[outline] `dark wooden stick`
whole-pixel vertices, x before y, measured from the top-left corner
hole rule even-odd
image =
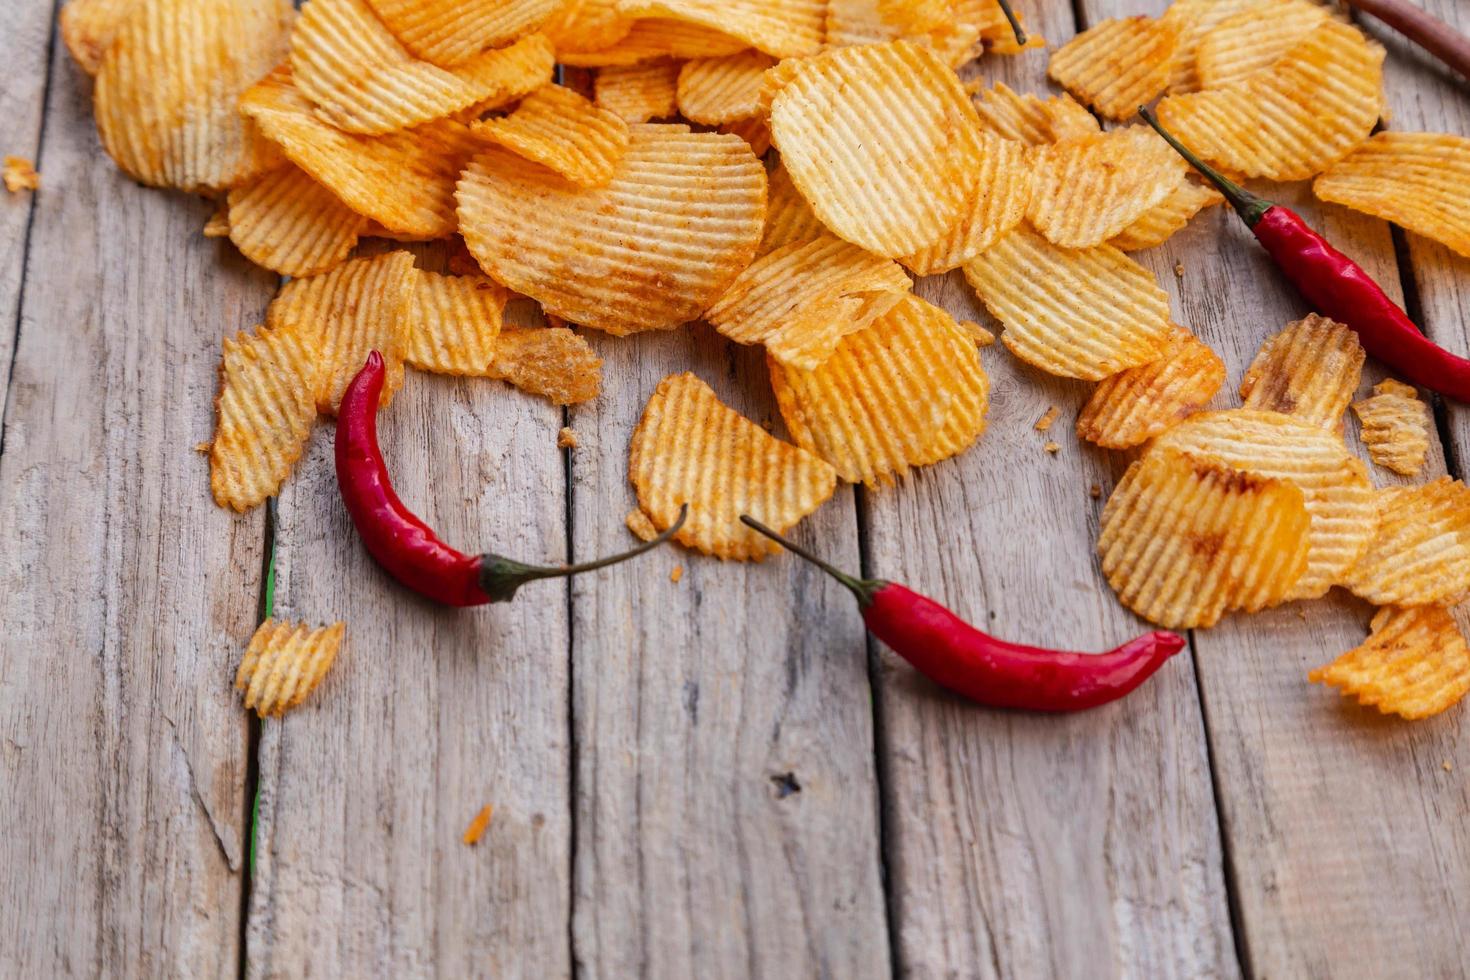
[[[1379,19],[1420,46],[1466,79],[1470,79],[1470,39],[1454,30],[1443,22],[1405,0],[1344,0],[1350,5]]]

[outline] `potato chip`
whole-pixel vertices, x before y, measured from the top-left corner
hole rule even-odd
[[[1178,94],[1198,91],[1201,87],[1196,70],[1196,59],[1200,42],[1222,22],[1243,11],[1274,6],[1280,0],[1174,0],[1161,17],[1161,21],[1177,31],[1180,39],[1171,68],[1168,93]]]
[[[682,505],[689,504],[688,519],[674,538],[683,545],[723,559],[760,560],[777,549],[768,540],[743,525],[738,518],[744,513],[783,532],[817,509],[835,491],[836,475],[833,468],[810,452],[781,441],[719,401],[712,389],[690,372],[664,378],[651,397],[631,438],[628,474],[637,491],[640,507],[657,530],[667,529],[678,519]]]
[[[886,19],[880,7],[880,0],[828,0],[825,13],[824,29],[825,45],[829,48],[878,43],[899,39],[906,33],[900,26]]]
[[[1203,90],[1222,88],[1237,83],[1272,65],[1330,16],[1326,8],[1308,0],[1279,0],[1268,5],[1256,6],[1227,18],[1201,39],[1196,56],[1196,73]]]
[[[494,147],[471,163],[459,186],[461,234],[487,274],[513,290],[539,301],[548,313],[614,334],[671,328],[698,316],[753,258],[764,225],[766,180],[763,167],[739,137],[712,133],[694,134],[684,126],[639,124],[631,127],[631,145],[614,179],[602,189],[579,188],[547,170]]]
[[[1159,359],[1173,336],[1168,297],[1148,270],[1108,244],[1088,249],[1069,249],[1054,245],[1023,224],[964,266],[966,277],[991,313],[1007,327],[1001,340],[1017,357],[1051,374],[1087,380],[1101,380],[1123,370]]]
[[[746,142],[755,156],[762,157],[769,151],[771,144],[770,132],[764,118],[754,117],[749,119],[723,125],[717,128],[719,132],[738,136]]]
[[[633,510],[625,517],[625,524],[634,535],[645,541],[653,541],[659,533],[652,523],[647,514],[640,510]]]
[[[876,0],[877,11],[884,21],[895,25],[907,33],[924,33],[940,28],[952,20],[953,8],[949,0]]]
[[[1440,242],[1463,256],[1470,257],[1470,139],[1446,134],[1387,132],[1377,134],[1331,166],[1314,181],[1313,188],[1318,197],[1393,222],[1417,234]]]
[[[662,59],[627,67],[607,67],[599,70],[595,82],[596,105],[614,113],[631,123],[640,123],[674,116],[677,111],[677,83],[681,68],[679,62]]]
[[[689,120],[710,125],[718,125],[740,121],[756,116],[760,110],[759,99],[763,73],[775,64],[772,58],[758,51],[746,51],[731,56],[690,61],[683,65],[677,78],[677,103],[679,112]]]
[[[1115,247],[1127,252],[1157,247],[1184,228],[1195,215],[1204,209],[1224,202],[1224,196],[1212,187],[1201,183],[1186,180],[1176,186],[1170,194],[1159,203],[1137,218],[1108,242]]]
[[[219,372],[220,388],[216,403],[216,429],[210,448],[211,489],[216,503],[243,513],[276,494],[302,453],[316,414],[314,396],[318,362],[314,347],[299,330],[275,328],[225,339]]]
[[[1183,328],[1175,327],[1172,340],[1159,359],[1127,370],[1101,381],[1079,415],[1076,427],[1077,436],[1106,448],[1125,449],[1141,445],[1206,406],[1223,385],[1227,373],[1222,359],[1207,345]]]
[[[1052,54],[1047,75],[1084,103],[1091,106],[1106,118],[1120,120],[1131,118],[1139,106],[1151,101],[1163,92],[1168,83],[1179,41],[1178,30],[1169,23],[1142,16],[1105,20],[1077,36]]]
[[[1166,199],[1187,180],[1188,164],[1162,138],[1146,127],[1135,126],[1061,141],[1038,149],[1034,155],[1033,190],[1027,216],[1033,227],[1054,244],[1075,248],[1088,248],[1105,243]]]
[[[1150,452],[1130,467],[1103,509],[1098,549],[1104,574],[1122,604],[1144,619],[1172,629],[1205,628],[1215,625],[1226,612],[1237,609],[1254,612],[1287,598],[1307,564],[1309,519],[1301,490],[1288,481],[1236,470],[1210,458],[1167,450]]]
[[[967,213],[983,162],[982,143],[971,136],[979,121],[955,74],[928,49],[904,40],[887,44],[837,49],[798,64],[794,76],[773,98],[770,120],[773,140],[793,181],[821,220],[838,236],[888,258],[911,255],[934,244]]]
[[[242,254],[256,264],[286,276],[301,277],[325,272],[344,261],[369,222],[303,171],[289,163],[229,192],[227,233]]]
[[[980,89],[976,95],[975,106],[984,129],[1000,137],[1032,146],[1044,146],[1060,140],[1091,135],[1101,132],[1096,117],[1066,93],[1045,99],[1029,93],[1017,93],[998,80],[992,88]]]
[[[409,324],[406,363],[421,370],[450,375],[483,376],[490,373],[507,297],[505,289],[484,276],[448,276],[416,269],[410,274],[413,282],[409,308]]]
[[[1264,343],[1242,379],[1239,391],[1245,408],[1273,411],[1334,431],[1342,431],[1344,415],[1357,390],[1366,356],[1355,332],[1344,325],[1314,314],[1291,324]]]
[[[571,89],[548,84],[524,99],[515,111],[504,117],[486,120],[472,125],[472,131],[558,173],[577,184],[590,187],[602,186],[610,181],[628,148],[630,138],[627,123],[616,113],[598,107]]]
[[[327,627],[310,628],[306,625],[267,619],[254,634],[237,671],[235,685],[244,695],[245,708],[255,710],[260,717],[278,717],[301,703],[322,681],[338,655],[345,631],[345,624],[340,622]]]
[[[764,255],[784,245],[811,240],[828,234],[826,227],[815,215],[792,181],[784,166],[778,162],[770,169],[767,215],[759,254]]]
[[[1383,48],[1367,41],[1355,27],[1328,19],[1271,66],[1226,89],[1167,97],[1158,104],[1158,118],[1167,129],[1207,160],[1241,175],[1281,181],[1311,178],[1367,139],[1380,114]]]
[[[3,160],[3,169],[0,173],[7,192],[14,194],[29,191],[39,190],[40,184],[40,176],[29,159],[16,156],[6,156]]]
[[[1414,606],[1452,604],[1470,595],[1470,489],[1463,482],[1445,476],[1426,485],[1388,488],[1377,491],[1377,528],[1367,551],[1341,582],[1357,595],[1379,605]]]
[[[746,43],[720,31],[681,21],[661,18],[641,18],[634,21],[627,34],[613,46],[591,51],[559,51],[559,60],[566,65],[582,67],[628,66],[665,57],[692,59],[719,57],[734,54],[747,48]]]
[[[1317,426],[1273,412],[1240,409],[1196,414],[1158,437],[1154,445],[1212,458],[1223,465],[1269,478],[1289,481],[1302,490],[1311,522],[1309,564],[1288,598],[1316,598],[1326,593],[1364,554],[1374,533],[1376,508],[1373,489],[1364,462],[1349,452],[1339,437]]]
[[[618,13],[616,0],[567,0],[539,30],[551,40],[556,51],[560,54],[593,52],[612,47],[628,36],[636,20]]]
[[[844,480],[877,487],[907,474],[910,467],[932,464],[964,451],[983,434],[989,399],[989,384],[975,341],[944,310],[914,296],[904,295],[895,307],[867,328],[844,338],[835,353],[814,370],[791,369],[768,357],[772,385],[786,425],[796,443],[830,462]]]
[[[1363,644],[1309,674],[1309,680],[1338,688],[1344,696],[1355,696],[1361,704],[1376,707],[1382,714],[1395,714],[1410,720],[1426,718],[1450,709],[1470,691],[1470,648],[1450,611],[1439,607],[1381,608],[1372,619],[1371,635]]]
[[[228,200],[225,198],[218,201],[215,210],[205,224],[202,230],[203,236],[207,238],[228,238],[230,233]]]
[[[94,88],[95,117],[102,144],[121,170],[143,184],[197,191],[226,188],[242,182],[277,164],[281,158],[252,122],[241,117],[236,104],[242,93],[284,57],[293,10],[289,0],[136,0],[125,11],[101,63]]]
[[[1428,406],[1419,399],[1416,389],[1393,379],[1386,379],[1374,387],[1374,396],[1351,404],[1360,421],[1362,439],[1374,463],[1406,476],[1415,476],[1423,470],[1428,458],[1433,420]]]
[[[104,54],[114,38],[126,12],[135,0],[67,0],[60,10],[59,23],[62,39],[76,63],[89,75],[97,75]]]
[[[561,0],[368,0],[378,18],[409,51],[428,62],[449,67],[465,64],[488,49],[505,45],[533,31],[552,16],[561,5]]]
[[[643,17],[669,18],[730,35],[761,51],[778,58],[815,53],[821,49],[824,39],[825,0],[620,0],[619,11]]]
[[[543,397],[558,405],[571,405],[592,400],[599,394],[602,362],[584,338],[564,327],[547,328],[510,328],[502,330],[496,343],[488,376],[508,382],[524,392]]]
[[[1030,155],[1022,144],[977,131],[974,135],[983,148],[982,163],[973,200],[967,212],[955,226],[933,245],[913,255],[901,258],[902,263],[917,275],[924,276],[941,274],[957,268],[984,252],[1022,223],[1033,193],[1033,174]]]

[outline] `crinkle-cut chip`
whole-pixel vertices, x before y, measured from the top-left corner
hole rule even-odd
[[[952,20],[954,10],[949,0],[876,0],[877,11],[884,21],[895,25],[907,33],[924,33],[940,28]]]
[[[324,627],[311,628],[306,625],[267,619],[252,637],[236,674],[235,687],[244,693],[244,705],[262,717],[279,716],[300,704],[321,683],[339,653],[345,631],[345,624],[340,622]]]
[[[1200,43],[1213,29],[1225,20],[1243,11],[1273,6],[1281,0],[1175,0],[1160,17],[1161,21],[1175,28],[1181,38],[1171,68],[1168,94],[1179,94],[1198,91],[1201,87],[1196,71],[1196,58]]]
[[[40,186],[40,174],[36,171],[32,162],[25,158],[17,156],[4,156],[3,161],[3,168],[0,168],[0,176],[7,191],[12,194],[37,190]]]
[[[381,352],[387,368],[381,405],[386,406],[403,382],[403,362],[408,345],[410,300],[415,282],[414,257],[407,251],[394,251],[366,258],[354,258],[321,275],[288,281],[266,311],[269,328],[295,330],[317,340],[320,364],[315,394],[318,411],[334,414],[346,387],[360,370],[371,350]]]
[[[597,106],[615,113],[629,123],[641,123],[674,116],[677,111],[677,83],[681,68],[679,61],[660,60],[625,67],[617,66],[599,69],[595,81],[595,98]]]
[[[627,66],[659,58],[672,57],[685,60],[730,55],[746,49],[748,44],[721,31],[686,22],[664,18],[636,18],[627,34],[614,45],[593,51],[559,51],[559,60],[566,65],[581,67]]]
[[[608,48],[619,43],[631,32],[636,19],[618,13],[616,0],[567,0],[540,29],[549,38],[559,55],[592,52]]]
[[[1254,7],[1233,15],[1221,22],[1201,39],[1196,55],[1196,72],[1201,90],[1218,89],[1237,83],[1270,66],[1330,16],[1328,9],[1310,0],[1280,0],[1274,3]]]
[[[229,188],[279,163],[279,155],[254,122],[242,117],[236,105],[242,93],[285,57],[293,9],[289,0],[136,0],[124,12],[98,70],[94,90],[94,110],[101,143],[120,169],[143,184],[194,191]]]
[[[203,236],[207,238],[228,238],[230,233],[229,220],[229,209],[227,197],[219,200],[215,210],[205,224],[202,230]]]
[[[1463,482],[1444,477],[1425,485],[1387,488],[1377,491],[1377,529],[1365,554],[1346,574],[1342,583],[1357,595],[1379,605],[1415,606],[1452,604],[1470,594],[1470,489]]]
[[[652,541],[658,536],[659,532],[647,515],[641,510],[633,510],[626,516],[625,523],[630,531],[636,536],[645,541]]]
[[[667,18],[722,32],[776,58],[815,53],[823,46],[826,0],[619,0],[619,10],[642,17]]]
[[[1066,93],[1044,99],[1031,93],[1017,93],[1001,82],[996,82],[993,88],[982,89],[976,93],[975,104],[983,128],[995,135],[1031,146],[1044,146],[1060,140],[1091,135],[1101,131],[1096,117]]]
[[[1169,23],[1143,16],[1105,20],[1079,35],[1052,54],[1047,75],[1080,100],[1110,120],[1131,119],[1140,105],[1150,102],[1164,91],[1168,83],[1179,41],[1178,30]]]
[[[1344,696],[1354,696],[1363,705],[1375,707],[1383,714],[1396,714],[1411,721],[1426,718],[1448,710],[1470,692],[1470,647],[1452,614],[1446,608],[1426,607],[1379,609],[1372,621],[1370,638],[1331,663],[1310,672],[1308,680],[1338,688]]]
[[[1023,224],[964,266],[966,277],[992,314],[1006,327],[1002,340],[1017,357],[1051,374],[1095,381],[1161,357],[1173,334],[1167,294],[1159,287],[1152,273],[1109,244],[1087,249],[1069,249],[1053,244]]]
[[[1213,187],[1185,179],[1162,201],[1137,218],[1108,242],[1126,252],[1143,250],[1161,245],[1176,233],[1184,228],[1193,217],[1204,209],[1224,202],[1224,196]]]
[[[578,404],[596,398],[600,390],[602,361],[583,337],[564,327],[508,328],[502,330],[496,343],[488,376],[508,382],[524,392],[546,398],[558,405]]]
[[[1154,450],[1130,466],[1103,510],[1098,548],[1104,574],[1122,604],[1146,620],[1174,629],[1207,628],[1215,625],[1226,612],[1238,609],[1254,612],[1287,599],[1308,563],[1309,516],[1301,490],[1288,481],[1234,469],[1214,459],[1171,450]]]
[[[747,267],[704,314],[704,318],[725,336],[741,344],[765,344],[778,361],[811,370],[831,355],[843,337],[863,329],[912,289],[912,282],[898,264],[829,235],[807,242],[792,243],[769,253]],[[874,294],[890,294],[893,300],[885,307]]]
[[[299,330],[289,329],[264,329],[225,339],[220,367],[220,388],[216,403],[216,430],[210,448],[211,487],[215,503],[243,513],[276,493],[303,452],[315,416],[314,387],[317,375],[316,351]]]
[[[1185,329],[1176,327],[1171,343],[1155,361],[1125,370],[1100,382],[1078,417],[1076,428],[1078,437],[1113,450],[1138,447],[1206,406],[1223,385],[1227,374],[1223,360],[1207,345]]]
[[[341,200],[303,171],[288,163],[228,192],[227,234],[245,257],[260,266],[287,276],[304,277],[327,271],[346,259],[369,221],[346,206]]]
[[[719,132],[738,136],[746,142],[755,156],[764,157],[771,147],[770,129],[763,118],[754,117],[717,127]]]
[[[906,34],[900,26],[891,22],[884,17],[879,0],[828,0],[825,13],[824,34],[826,47],[831,48],[884,42],[898,39]]]
[[[1245,408],[1278,412],[1339,433],[1343,427],[1345,413],[1359,386],[1366,355],[1355,332],[1347,326],[1316,314],[1292,323],[1264,343],[1244,375],[1239,390]]]
[[[1169,197],[1188,177],[1188,164],[1162,139],[1148,127],[1134,126],[1061,141],[1034,151],[1033,191],[1027,217],[1033,227],[1054,244],[1075,248],[1087,248],[1103,244]]]
[[[1401,475],[1414,476],[1422,471],[1427,461],[1433,423],[1429,408],[1418,396],[1416,389],[1393,379],[1386,379],[1374,387],[1372,397],[1351,404],[1360,421],[1362,440],[1374,462]]]
[[[67,0],[60,12],[59,21],[61,36],[74,60],[89,75],[97,75],[103,56],[115,35],[126,12],[136,0]]]
[[[684,503],[689,505],[688,518],[674,538],[681,544],[723,559],[759,560],[775,550],[769,541],[739,522],[744,513],[783,532],[817,509],[835,491],[836,475],[832,467],[807,450],[785,443],[719,401],[713,390],[695,375],[687,373],[665,377],[649,400],[631,438],[628,474],[637,491],[640,508],[660,531],[674,524]]]
[[[552,16],[561,5],[561,0],[367,0],[380,20],[405,47],[416,56],[434,64],[451,67],[462,65],[488,49],[505,45],[533,31]]]
[[[409,333],[405,362],[418,369],[448,375],[486,376],[490,371],[500,333],[507,294],[502,286],[483,276],[451,276],[415,269],[412,274],[413,283],[409,309]]]
[[[1365,462],[1350,453],[1339,436],[1320,427],[1273,412],[1242,409],[1196,414],[1159,436],[1154,445],[1213,458],[1221,464],[1270,478],[1290,481],[1302,490],[1311,520],[1309,562],[1289,598],[1316,598],[1326,593],[1360,559],[1373,536],[1376,512],[1374,494]]]
[[[758,99],[758,114],[768,119],[775,96],[796,76],[804,64],[817,60],[817,56],[784,58],[763,73]]]
[[[955,226],[933,245],[913,255],[902,257],[901,262],[917,275],[924,276],[941,274],[957,268],[988,249],[1022,222],[1033,194],[1033,172],[1027,148],[1021,143],[974,130],[973,137],[980,142],[983,152],[973,199],[966,213]]]
[[[1384,131],[1372,137],[1318,176],[1312,186],[1317,197],[1393,222],[1417,234],[1440,242],[1463,256],[1470,257],[1470,138],[1445,134]]]
[[[754,257],[765,219],[766,172],[744,141],[731,135],[689,132],[683,125],[632,125],[630,146],[612,182],[598,189],[578,188],[550,171],[493,147],[472,162],[459,186],[461,235],[487,274],[506,286],[541,303],[548,313],[614,334],[671,328],[697,317]]]
[[[828,234],[826,226],[822,224],[792,181],[784,166],[778,161],[770,168],[767,216],[759,254],[764,255],[787,244],[812,240]]]
[[[718,125],[740,121],[756,116],[760,112],[759,97],[764,72],[775,64],[773,58],[758,51],[750,50],[733,55],[718,58],[689,61],[681,67],[677,81],[677,101],[679,112],[689,120],[710,125]]]
[[[893,309],[865,329],[844,338],[835,353],[814,370],[791,369],[768,357],[772,385],[783,416],[795,442],[833,464],[843,480],[877,487],[907,474],[910,467],[932,464],[964,451],[983,434],[989,401],[989,380],[982,366],[976,341],[942,309],[906,294]]]
[[[798,63],[794,75],[773,99],[770,120],[773,140],[793,181],[821,220],[840,237],[882,255],[895,258],[916,253],[938,242],[968,211],[982,162],[982,144],[971,136],[979,120],[957,77],[931,50],[904,40],[886,44],[837,49]]]
[[[1383,48],[1368,41],[1355,27],[1328,19],[1270,67],[1229,88],[1167,97],[1158,106],[1158,117],[1165,127],[1207,160],[1240,175],[1282,181],[1307,179],[1322,171],[1367,139],[1380,114]]]
[[[510,115],[474,123],[471,128],[476,135],[500,144],[525,158],[555,171],[576,184],[591,187],[601,186],[610,181],[628,148],[630,137],[627,123],[617,113],[599,107],[568,87],[548,85],[527,96]]]

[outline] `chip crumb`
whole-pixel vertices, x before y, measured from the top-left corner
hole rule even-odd
[[[24,158],[16,156],[6,156],[4,159],[3,178],[6,189],[11,193],[17,194],[27,190],[38,190],[40,185],[40,176],[30,161]]]
[[[1034,424],[1035,430],[1041,432],[1047,432],[1056,420],[1060,413],[1060,409],[1056,406],[1050,406],[1046,411]]]
[[[1453,772],[1453,765],[1451,761],[1445,760],[1442,764],[1443,770],[1447,772]]]
[[[670,582],[677,583],[682,579],[683,573],[683,569],[682,565],[677,565],[670,571]]]
[[[1173,268],[1174,275],[1179,279],[1183,279],[1185,274],[1185,269],[1182,261],[1176,261]]]
[[[196,453],[207,455],[211,452],[213,443],[210,441],[204,441],[195,444],[193,448]]]
[[[484,835],[491,821],[493,813],[493,805],[487,804],[478,812],[465,831],[462,839],[464,844],[471,846],[476,845]]]
[[[557,439],[557,447],[563,449],[575,449],[578,445],[578,437],[574,430],[570,427],[562,427],[559,431]]]
[[[625,522],[630,531],[644,541],[650,541],[657,537],[658,533],[647,514],[640,509],[635,509],[627,515]]]
[[[1047,453],[1055,455],[1059,452],[1061,448],[1060,444],[1054,441],[1049,441],[1042,447]]]
[[[1093,483],[1089,488],[1089,494],[1092,499],[1096,500],[1101,498],[1103,494],[1103,489],[1101,485],[1097,483]]]
[[[982,347],[988,347],[994,344],[996,340],[994,333],[985,327],[971,320],[965,320],[960,322],[959,326],[974,339],[977,344]]]

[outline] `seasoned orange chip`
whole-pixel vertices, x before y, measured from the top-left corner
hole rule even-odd
[[[880,0],[827,0],[824,27],[825,45],[829,48],[878,43],[899,39],[908,33],[885,17]]]
[[[3,183],[9,193],[18,193],[28,190],[34,191],[40,188],[40,175],[29,160],[16,156],[5,156],[3,162]]]
[[[760,112],[759,96],[764,72],[776,63],[771,57],[757,51],[747,51],[725,57],[690,61],[682,65],[677,82],[677,100],[679,112],[692,121],[712,125],[731,123],[751,118]]]
[[[1426,718],[1448,710],[1470,692],[1470,647],[1452,614],[1442,607],[1381,608],[1373,618],[1370,637],[1361,645],[1326,666],[1310,671],[1309,680],[1338,688],[1344,696],[1355,696],[1361,704],[1376,707],[1382,714],[1395,714],[1410,720]]]
[[[1176,186],[1166,198],[1137,218],[1108,242],[1126,252],[1148,249],[1162,244],[1179,231],[1201,210],[1224,202],[1224,196],[1208,185],[1186,180]]]
[[[483,276],[448,276],[415,269],[411,276],[413,282],[409,310],[410,326],[405,360],[410,366],[435,373],[472,376],[490,374],[508,295],[502,287]]]
[[[1196,69],[1196,58],[1201,41],[1227,19],[1242,11],[1275,6],[1280,0],[1174,0],[1159,19],[1178,32],[1180,38],[1171,69],[1168,93],[1173,94],[1195,92],[1201,88]]]
[[[776,58],[815,53],[821,49],[824,39],[825,0],[621,0],[620,9],[641,17],[667,18],[726,34]]]
[[[1084,103],[1090,105],[1106,118],[1120,120],[1131,118],[1139,106],[1151,101],[1163,92],[1168,83],[1179,42],[1178,30],[1168,22],[1138,16],[1125,19],[1105,20],[1079,35],[1052,54],[1047,75]]]
[[[767,214],[763,236],[759,251],[762,255],[788,244],[813,240],[829,233],[826,228],[816,216],[791,179],[784,166],[778,162],[770,168]]]
[[[765,120],[759,116],[723,125],[718,128],[719,132],[739,136],[749,145],[753,154],[758,157],[764,157],[771,145],[771,140],[769,128]]]
[[[1108,448],[1125,449],[1141,445],[1204,407],[1225,383],[1226,371],[1223,361],[1211,348],[1185,329],[1176,327],[1172,341],[1158,360],[1131,368],[1100,382],[1078,418],[1076,430],[1079,437]]]
[[[89,75],[97,75],[104,54],[111,43],[126,12],[135,0],[67,0],[60,11],[59,20],[61,36],[74,60]]]
[[[1278,412],[1333,431],[1341,431],[1345,413],[1357,390],[1366,356],[1355,332],[1347,326],[1314,314],[1291,324],[1265,342],[1243,377],[1240,387],[1244,407]]]
[[[1239,82],[1272,65],[1329,16],[1329,9],[1307,0],[1277,0],[1271,3],[1255,6],[1226,18],[1201,39],[1196,54],[1196,70],[1201,90],[1223,88]]]
[[[992,88],[980,89],[976,95],[975,105],[983,128],[995,135],[1031,146],[1044,146],[1060,140],[1091,135],[1100,132],[1098,121],[1090,112],[1066,93],[1045,99],[1033,94],[1016,92],[997,80]]]
[[[675,116],[677,109],[677,85],[681,67],[677,61],[662,59],[626,67],[607,67],[599,70],[595,82],[595,97],[597,106],[617,114],[628,122],[638,123]]]
[[[1187,181],[1188,165],[1163,139],[1146,127],[1136,126],[1065,140],[1038,149],[1034,155],[1033,191],[1027,216],[1033,227],[1053,243],[1072,248],[1087,248],[1105,243],[1162,202]]]
[[[628,474],[637,491],[640,507],[656,529],[665,530],[677,520],[682,505],[689,505],[688,519],[674,538],[683,545],[723,559],[760,560],[776,549],[773,544],[738,521],[743,513],[784,531],[815,510],[833,494],[837,480],[833,468],[810,452],[779,440],[720,401],[711,388],[690,372],[665,378],[651,397],[631,438]]]
[[[1373,397],[1353,403],[1352,408],[1361,421],[1361,436],[1374,462],[1402,475],[1414,476],[1421,472],[1426,463],[1430,446],[1433,421],[1429,408],[1419,397],[1415,388],[1392,379],[1386,379],[1374,387]]]
[[[487,49],[502,46],[534,30],[549,19],[561,4],[561,0],[368,0],[377,16],[402,43],[418,57],[442,66],[459,66]]]
[[[988,249],[1022,222],[1033,195],[1033,171],[1026,147],[1020,143],[974,130],[971,137],[980,143],[982,151],[977,183],[969,208],[956,225],[933,245],[900,261],[916,274],[923,276],[940,274],[959,267]]]
[[[1376,604],[1407,606],[1454,604],[1470,594],[1470,489],[1463,482],[1445,477],[1421,486],[1386,488],[1377,492],[1378,527],[1367,551],[1345,577],[1344,584],[1356,594]]]
[[[696,59],[726,56],[747,49],[747,44],[722,32],[686,22],[661,18],[640,18],[635,20],[625,36],[609,47],[586,51],[558,49],[559,61],[566,65],[581,67],[629,66],[660,58]]]
[[[324,272],[341,263],[352,250],[369,222],[303,171],[289,163],[229,192],[226,232],[242,254],[255,263],[285,276],[304,277]]]
[[[619,13],[617,0],[567,0],[540,29],[551,40],[559,55],[593,52],[612,47],[627,37],[634,25],[635,19]]]
[[[571,405],[592,400],[599,394],[602,362],[584,338],[565,327],[547,328],[508,328],[501,331],[495,344],[488,376],[508,382],[524,392],[543,397],[558,405]]]
[[[301,703],[322,681],[338,655],[345,631],[345,624],[340,622],[326,627],[311,628],[306,625],[267,619],[254,634],[237,671],[235,685],[244,695],[245,707],[256,711],[261,717],[280,716]]]
[[[558,173],[577,184],[592,187],[604,185],[611,179],[627,150],[630,139],[627,123],[616,113],[599,107],[570,89],[548,84],[524,99],[513,113],[503,117],[485,120],[471,126],[474,132]]]

